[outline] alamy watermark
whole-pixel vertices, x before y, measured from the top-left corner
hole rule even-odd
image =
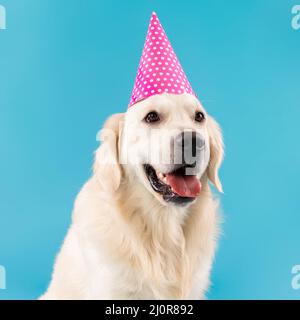
[[[292,271],[291,271],[293,275],[291,283],[292,288],[295,290],[299,290],[300,288],[300,265],[295,265],[294,267],[293,265]]]
[[[6,10],[4,6],[2,5],[0,5],[0,30],[5,30],[6,28]]]
[[[292,28],[295,30],[300,30],[300,4],[298,5],[293,6],[292,11],[291,11],[293,16],[291,22]]]
[[[6,289],[6,271],[4,266],[0,265],[0,290],[2,290]]]
[[[153,128],[149,130],[140,129],[136,129],[133,135],[131,133],[127,134],[123,133],[120,137],[118,133],[109,128],[102,128],[95,138],[101,142],[105,154],[105,158],[97,152],[96,158],[99,165],[110,165],[117,164],[128,165],[126,164],[136,165],[140,165],[140,155],[142,155],[143,161],[152,165],[158,165],[162,168],[172,165],[179,166],[177,165],[187,164],[186,175],[192,175],[207,162],[210,153],[203,136],[190,130],[169,129]],[[109,152],[108,146],[116,146],[121,144],[123,149],[116,152]],[[122,132],[123,122],[120,122],[118,132]],[[118,153],[118,157],[114,156]]]

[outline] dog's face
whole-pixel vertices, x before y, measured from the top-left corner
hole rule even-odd
[[[113,130],[119,136],[112,143],[117,149],[114,156],[110,155],[110,159],[119,163],[124,169],[117,173],[117,163],[112,167],[111,179],[117,174],[116,181],[113,187],[117,189],[122,173],[128,175],[136,181],[140,181],[145,188],[149,192],[164,205],[188,205],[201,195],[201,179],[205,173],[221,192],[221,186],[217,171],[222,159],[223,151],[222,139],[218,126],[209,116],[196,98],[188,94],[179,95],[163,94],[153,96],[136,104],[130,108],[124,116],[120,115],[106,127],[112,129],[112,124],[115,126]],[[105,150],[106,158],[109,152]]]

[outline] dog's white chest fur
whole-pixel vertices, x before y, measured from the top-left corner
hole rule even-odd
[[[131,208],[127,205],[118,207],[112,199],[104,200],[96,180],[92,178],[84,187],[77,199],[74,210],[73,222],[57,260],[51,284],[43,299],[198,299],[203,298],[209,284],[209,274],[214,253],[217,230],[217,204],[209,192],[200,202],[192,207],[181,222],[182,217],[176,216],[176,210],[172,212],[161,208],[151,207],[150,203],[144,213],[134,211],[135,205]],[[143,215],[151,213],[150,221]],[[124,212],[117,212],[123,208]]]

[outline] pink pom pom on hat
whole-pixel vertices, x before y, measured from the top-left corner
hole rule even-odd
[[[196,96],[181,66],[177,57],[155,12],[153,12],[151,18],[142,55],[138,69],[129,105],[129,107],[142,100],[151,96],[164,93],[177,94],[187,93]]]

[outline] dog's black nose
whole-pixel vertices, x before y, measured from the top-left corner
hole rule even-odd
[[[199,152],[203,149],[205,145],[205,141],[203,137],[198,133],[194,131],[184,131],[177,135],[175,139],[176,148],[180,148],[183,154],[189,158],[192,156],[192,157],[196,157]]]

